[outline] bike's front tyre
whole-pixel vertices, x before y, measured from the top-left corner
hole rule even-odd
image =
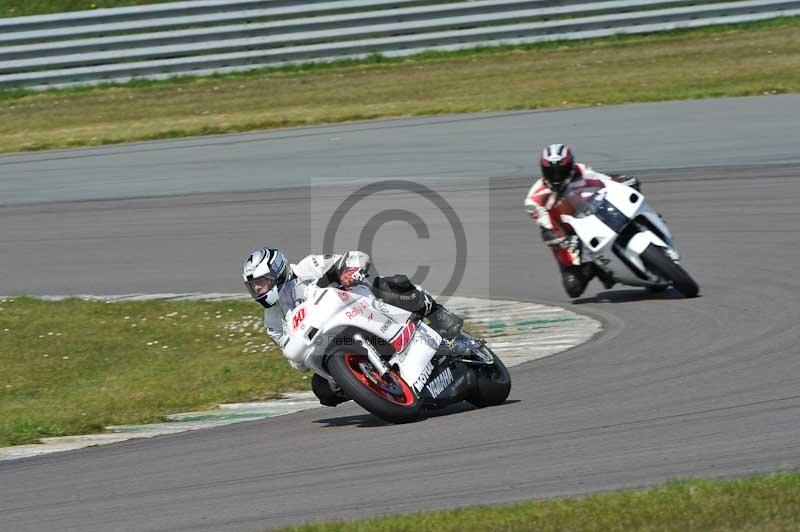
[[[327,370],[346,394],[362,407],[378,417],[390,423],[404,423],[416,421],[420,417],[423,405],[408,384],[393,370],[382,377],[372,365],[366,355],[351,349],[338,349],[329,356],[327,363]]]
[[[664,248],[650,244],[641,255],[642,260],[646,267],[664,279],[670,281],[673,287],[681,293],[684,297],[691,298],[696,297],[699,292],[699,286],[685,270],[668,256]]]
[[[480,408],[499,405],[505,402],[511,390],[511,382],[510,373],[498,356],[490,349],[485,344],[477,348],[472,349],[480,349],[484,355],[489,355],[492,359],[492,364],[478,366],[473,368],[477,377],[476,387],[472,394],[466,399],[468,402]]]

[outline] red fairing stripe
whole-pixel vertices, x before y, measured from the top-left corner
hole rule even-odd
[[[399,334],[390,342],[397,353],[402,352],[408,344],[414,334],[416,329],[416,325],[413,321],[409,320]]]

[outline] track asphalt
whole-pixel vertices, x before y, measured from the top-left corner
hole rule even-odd
[[[470,244],[470,264],[457,294],[558,304],[603,320],[605,330],[598,339],[560,355],[513,368],[514,387],[508,404],[484,410],[453,409],[413,425],[387,427],[353,404],[266,420],[0,464],[0,531],[252,531],[306,521],[554,497],[641,486],[687,476],[730,477],[796,467],[799,461],[800,283],[796,265],[800,262],[800,152],[795,129],[800,120],[800,96],[772,97],[627,106],[540,113],[512,113],[390,121],[0,158],[5,207],[0,208],[0,293],[229,292],[239,290],[238,265],[247,249],[269,242],[284,247],[294,258],[308,251],[322,226],[314,215],[345,200],[337,176],[359,183],[401,176],[428,185],[448,199],[461,220]],[[601,171],[639,171],[649,202],[668,219],[687,268],[700,283],[702,298],[687,300],[620,287],[607,291],[594,282],[584,298],[569,303],[560,288],[555,267],[521,206],[536,156],[531,147],[562,138],[575,145],[579,156]],[[398,271],[412,271],[420,261],[416,245],[428,245],[406,225],[391,221],[377,234],[391,246],[375,244],[375,259]],[[403,207],[430,221],[431,239],[448,227],[412,192],[396,192],[375,202]],[[432,266],[446,263],[448,248],[422,253]],[[344,232],[341,248],[353,241],[356,220]]]

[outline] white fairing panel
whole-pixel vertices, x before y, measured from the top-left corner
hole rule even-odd
[[[655,234],[652,236],[659,241],[657,245],[674,248],[671,232],[661,218],[644,200],[644,196],[627,186],[615,182],[611,182],[606,185],[609,191],[607,195],[607,199],[624,214],[632,219],[641,216],[645,217],[652,225],[666,237],[666,241]]]
[[[645,249],[652,243],[657,243],[662,241],[650,231],[645,231],[634,236],[623,251],[626,259],[636,267],[639,271],[644,272],[647,270],[640,256],[641,252]],[[623,280],[631,284],[638,284],[638,278],[626,276]],[[636,251],[640,249],[642,251]]]
[[[418,394],[426,383],[433,370],[432,360],[442,339],[435,331],[423,323],[420,323],[412,339],[404,351],[392,358],[391,363],[397,363],[400,369],[400,374],[404,381],[411,386]]]
[[[644,217],[666,238],[662,238],[662,241],[677,255],[677,250],[675,246],[671,232],[660,216],[645,203],[640,211],[639,215]]]
[[[660,247],[668,247],[665,242],[651,231],[648,230],[640,232],[633,236],[628,243],[625,251],[627,256],[635,255],[637,259],[639,255],[644,252],[650,244],[653,244]]]
[[[606,192],[606,199],[616,207],[621,212],[629,218],[634,218],[642,205],[644,199],[643,195],[639,193],[632,188],[614,181],[610,181],[605,184]]]
[[[617,235],[614,231],[595,216],[590,216],[582,218],[577,218],[567,215],[562,215],[562,219],[571,225],[577,235],[584,244],[593,252],[597,252],[605,247],[616,239]]]
[[[424,324],[419,324],[419,328],[413,335],[414,323],[409,321],[411,313],[389,305],[374,297],[368,287],[347,292],[335,289],[310,286],[306,294],[306,301],[287,313],[285,328],[290,338],[283,349],[284,356],[291,361],[301,364],[323,375],[327,375],[322,366],[324,356],[333,342],[341,342],[347,346],[353,339],[339,336],[344,329],[352,327],[391,343],[398,338],[403,338],[402,342],[394,342],[402,347],[401,352],[391,360],[400,366],[401,376],[411,384],[422,375],[441,342],[441,338]]]

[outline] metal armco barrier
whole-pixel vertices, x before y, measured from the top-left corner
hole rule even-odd
[[[578,0],[483,0],[458,2],[407,0],[201,0],[48,15],[0,19],[0,87],[46,87],[126,81],[135,78],[159,79],[179,75],[194,75],[238,71],[296,63],[361,58],[377,53],[392,57],[410,55],[429,50],[449,51],[480,46],[529,43],[560,39],[580,39],[618,34],[642,33],[800,15],[800,0],[755,0],[733,1],[618,0],[600,1]]]

